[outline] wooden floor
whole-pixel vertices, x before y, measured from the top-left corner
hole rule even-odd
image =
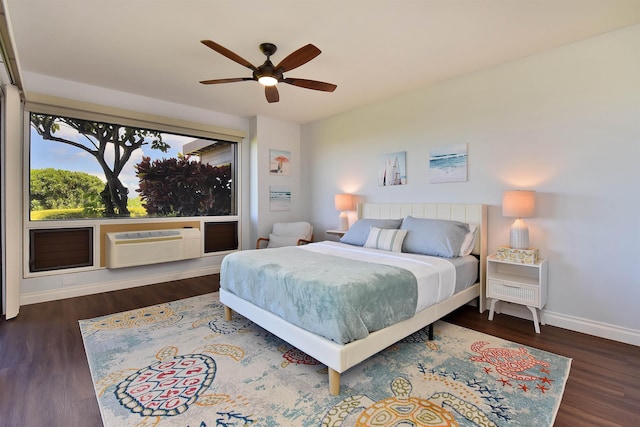
[[[31,427],[40,426],[89,427],[102,425],[78,324],[80,320],[189,297],[218,290],[219,277],[214,275],[112,292],[20,307],[19,317],[8,321],[0,320],[0,427]],[[640,426],[640,348],[565,330],[550,326],[541,326],[542,334],[535,334],[532,322],[504,315],[496,315],[493,322],[487,321],[487,313],[481,314],[471,307],[465,307],[446,318],[450,322],[499,337],[569,357],[573,359],[570,375],[556,421],[556,426]]]

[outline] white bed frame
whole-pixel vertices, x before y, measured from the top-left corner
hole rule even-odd
[[[365,338],[342,345],[289,323],[278,316],[264,310],[220,288],[220,302],[225,305],[225,318],[231,321],[232,309],[327,366],[329,371],[329,387],[331,395],[338,395],[340,391],[340,374],[400,340],[429,325],[458,308],[474,300],[479,298],[479,311],[484,312],[486,305],[486,294],[485,290],[487,245],[487,205],[439,204],[381,204],[365,203],[358,206],[358,218],[394,219],[403,218],[409,215],[418,218],[445,219],[456,220],[476,225],[478,229],[475,247],[472,253],[479,256],[480,262],[479,282],[445,300],[418,313],[413,317],[372,333]]]

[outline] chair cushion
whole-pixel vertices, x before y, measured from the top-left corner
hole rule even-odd
[[[299,239],[305,239],[305,236],[281,236],[273,234],[270,234],[268,243],[267,248],[275,248],[289,246],[296,246]]]
[[[297,239],[303,238],[303,239],[311,240],[312,230],[312,226],[307,222],[300,221],[302,222],[275,223],[274,223],[272,231],[272,235],[283,236],[296,237],[296,243],[293,245],[297,244]]]

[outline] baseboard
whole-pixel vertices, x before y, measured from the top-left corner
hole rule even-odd
[[[637,346],[640,346],[640,331],[629,328],[622,327],[605,323],[563,314],[545,311],[544,314],[547,324],[575,331]]]
[[[177,271],[172,273],[152,276],[147,276],[138,278],[87,285],[82,285],[74,287],[66,287],[62,289],[56,290],[38,292],[26,293],[20,295],[20,305],[26,305],[69,298],[88,295],[143,286],[175,280],[179,280],[220,273],[220,265],[214,265],[196,269],[192,269],[185,271]]]
[[[542,315],[545,324],[562,328],[603,338],[638,346],[640,346],[640,330],[631,329],[605,323],[568,315],[560,313],[543,310]],[[531,312],[525,307],[502,302],[500,304],[501,313],[525,319],[532,320]]]

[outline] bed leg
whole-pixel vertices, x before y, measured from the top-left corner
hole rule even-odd
[[[224,306],[224,310],[225,318],[226,321],[231,321],[232,319],[232,309],[226,306]]]
[[[340,394],[340,373],[336,371],[331,368],[328,368],[330,394],[336,396]]]
[[[433,341],[434,339],[434,334],[433,323],[431,323],[428,328],[428,337],[429,341]]]

